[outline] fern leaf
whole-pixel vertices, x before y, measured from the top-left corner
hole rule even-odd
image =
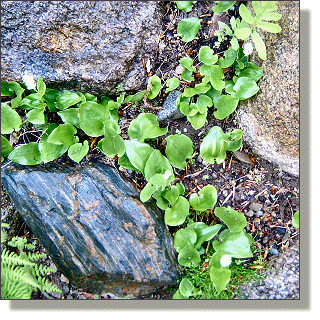
[[[21,256],[20,256],[14,252],[10,252],[8,249],[4,248],[1,254],[1,266],[2,264],[13,265],[34,265],[34,263]]]
[[[265,44],[260,35],[255,31],[252,34],[252,40],[254,44],[256,49],[259,56],[262,60],[266,60],[267,59],[266,48]]]

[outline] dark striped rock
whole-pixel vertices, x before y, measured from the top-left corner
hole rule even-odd
[[[114,169],[102,163],[96,162],[89,166],[75,168],[53,164],[34,166],[22,166],[12,162],[8,162],[2,165],[2,182],[19,212],[33,232],[39,239],[59,269],[74,285],[94,293],[109,292],[119,297],[151,293],[162,287],[169,285],[176,285],[179,274],[172,239],[165,225],[162,212],[152,203],[143,204],[139,199],[139,192]]]

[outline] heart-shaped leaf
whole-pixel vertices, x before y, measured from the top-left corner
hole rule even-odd
[[[123,138],[116,132],[113,127],[105,127],[105,137],[101,140],[99,142],[97,146],[100,150],[110,158],[114,158],[117,154],[120,157],[122,157],[126,151],[126,150]]]
[[[176,202],[171,208],[167,208],[165,211],[165,223],[170,226],[176,226],[181,225],[189,214],[189,206],[190,208],[189,201],[185,198],[181,196],[180,195],[178,199]]]
[[[147,184],[142,190],[140,194],[140,198],[142,202],[144,202],[148,201],[153,194],[158,190],[162,191],[167,186],[168,182],[166,178],[161,174],[155,174],[150,180]]]
[[[160,128],[157,120],[157,116],[155,114],[149,113],[141,113],[137,118],[132,121],[129,127],[128,132],[130,139],[136,139],[141,142],[144,142],[146,139],[155,138],[159,136],[167,134],[168,128]]]
[[[221,95],[221,96],[217,98],[214,102],[214,106],[217,110],[214,113],[215,118],[219,119],[220,120],[224,119],[232,113],[234,112],[234,111],[237,107],[239,102],[239,98],[232,97],[231,95]]]
[[[205,123],[207,119],[207,110],[206,112],[202,114],[199,112],[198,111],[195,115],[187,116],[187,118],[193,127],[196,130],[201,128]]]
[[[32,123],[33,124],[44,124],[45,122],[45,118],[44,114],[45,108],[41,109],[39,109],[35,108],[31,110],[26,114],[28,121]]]
[[[204,211],[208,209],[212,209],[216,203],[217,199],[217,191],[215,187],[211,185],[207,185],[200,190],[198,194],[194,193],[191,195],[189,201],[190,201],[190,205],[197,211]]]
[[[187,18],[182,20],[178,23],[177,32],[182,38],[181,40],[185,42],[189,42],[196,38],[197,35],[200,28],[200,19],[193,17],[189,18]]]
[[[237,51],[236,51],[231,48],[229,48],[224,54],[224,58],[219,58],[219,66],[222,68],[227,68],[231,66],[234,62],[237,56]]]
[[[80,128],[79,115],[79,108],[70,108],[56,113],[61,117],[61,118],[64,123],[68,123],[73,125],[78,128]]]
[[[223,71],[221,67],[217,65],[210,66],[204,65],[203,64],[200,68],[200,74],[204,76],[203,81],[203,83],[207,83],[210,82],[213,87],[217,90],[222,90],[225,86],[225,81],[223,81],[224,75]]]
[[[68,156],[74,161],[78,163],[82,160],[87,153],[88,153],[89,149],[88,141],[86,140],[82,143],[84,144],[78,143],[76,143],[71,146],[68,150]]]
[[[179,9],[184,11],[187,12],[188,12],[192,11],[193,5],[198,1],[175,1],[176,4]]]
[[[219,295],[221,291],[225,289],[226,286],[230,280],[231,276],[231,272],[229,269],[221,268],[217,268],[212,266],[210,269],[210,278],[214,286],[218,293]]]
[[[207,65],[211,65],[215,64],[218,60],[218,59],[217,55],[212,54],[215,52],[208,46],[202,46],[199,52],[199,60],[202,62]]]
[[[11,100],[11,106],[12,108],[16,108],[19,106],[22,99],[22,95],[25,90],[17,82],[13,81],[7,83],[3,81],[1,81],[1,96],[12,96],[15,92],[16,96],[16,97]]]
[[[181,250],[178,256],[178,260],[179,264],[185,267],[193,267],[198,266],[201,260],[199,252],[191,245],[187,245]]]
[[[66,91],[62,93],[57,97],[56,102],[57,107],[59,110],[63,110],[71,106],[76,104],[82,100],[78,94],[74,92],[68,91]]]
[[[187,297],[191,296],[194,288],[193,284],[187,278],[183,278],[180,283],[179,288],[180,293],[185,297]]]
[[[171,206],[177,201],[180,194],[179,191],[180,191],[178,187],[176,186],[172,186],[167,188],[162,192],[161,196],[169,202]]]
[[[1,157],[5,157],[8,156],[13,149],[13,148],[10,143],[5,137],[1,135]]]
[[[209,226],[202,222],[197,222],[188,226],[188,230],[189,228],[193,230],[194,230],[197,236],[197,240],[194,244],[195,248],[199,250],[202,244],[207,241],[211,240],[220,230],[222,226],[223,225],[218,224],[212,225],[214,226]]]
[[[78,142],[79,138],[74,135],[77,133],[77,130],[73,125],[69,124],[60,124],[57,128],[52,131],[48,138],[47,142],[58,145],[65,145],[69,148],[70,147],[74,144]]]
[[[235,97],[240,99],[238,100],[245,100],[251,97],[259,91],[259,88],[254,80],[248,77],[239,77],[235,83],[233,90],[236,92],[232,94]]]
[[[242,230],[247,224],[247,222],[245,216],[241,213],[237,212],[237,211],[230,208],[222,207],[217,207],[214,212],[215,215],[229,227],[230,232],[238,232]]]
[[[197,235],[195,231],[191,228],[182,228],[177,231],[174,237],[174,246],[177,252],[180,253],[180,252],[185,246],[190,245],[194,246],[197,240]]]
[[[22,123],[21,119],[18,113],[7,104],[3,103],[1,103],[1,133],[4,134],[9,134],[14,131],[19,131]]]
[[[147,97],[147,98],[151,100],[155,98],[160,92],[162,87],[161,81],[159,77],[155,75],[154,75],[148,79],[148,85],[151,85],[151,88]]]
[[[216,3],[212,8],[213,12],[216,14],[218,14],[227,10],[233,6],[236,2],[237,1],[215,1]]]
[[[263,76],[263,72],[261,68],[258,66],[250,62],[248,62],[247,66],[243,69],[242,69],[238,75],[240,77],[248,77],[255,81],[257,81]]]
[[[164,91],[167,93],[172,91],[176,89],[180,84],[180,82],[178,78],[174,77],[169,79],[168,79],[166,83],[167,89]]]
[[[211,87],[210,84],[205,84],[201,83],[196,85],[195,86],[194,88],[190,88],[186,87],[184,90],[183,95],[185,97],[193,97],[195,95],[202,94],[200,93],[205,93],[210,90]]]
[[[41,155],[38,146],[39,144],[35,142],[32,142],[27,144],[16,147],[13,151],[9,154],[8,159],[14,162],[24,165],[36,165],[41,163],[42,159],[41,160]]]
[[[213,103],[210,97],[202,94],[203,95],[199,95],[199,97],[197,99],[196,106],[199,112],[200,113],[202,114],[207,112],[207,109],[213,105]]]
[[[187,166],[186,159],[190,159],[194,152],[193,148],[193,144],[190,138],[182,134],[181,135],[177,134],[175,135],[171,135],[166,138],[167,143],[165,152],[168,159],[172,166],[177,167],[175,168],[183,169]]]

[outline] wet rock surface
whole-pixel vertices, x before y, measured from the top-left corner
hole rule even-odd
[[[6,1],[1,3],[1,64],[3,81],[16,81],[21,82],[22,75],[26,72],[37,77],[42,76],[47,85],[52,83],[59,88],[84,91],[89,90],[93,93],[115,93],[118,85],[123,86],[124,91],[137,90],[142,86],[147,75],[143,67],[143,60],[153,60],[156,48],[156,40],[161,29],[160,16],[161,7],[158,2],[124,1]]]
[[[139,199],[139,192],[114,169],[99,162],[79,168],[74,168],[53,164],[40,165],[36,167],[22,166],[9,162],[2,167],[2,181],[17,209],[32,231],[39,239],[58,268],[71,283],[92,293],[106,292],[117,297],[133,296],[138,298],[139,294],[147,294],[169,285],[176,285],[179,274],[172,239],[164,223],[163,214],[151,203],[144,205]]]
[[[254,152],[267,160],[279,165],[285,171],[296,176],[299,176],[299,1],[280,1],[278,4],[278,12],[282,14],[282,18],[278,22],[282,29],[282,33],[274,34],[266,32],[260,34],[264,37],[267,50],[267,61],[262,61],[255,52],[251,60],[254,64],[261,66],[264,74],[258,83],[260,90],[256,96],[240,103],[240,109],[238,110],[239,126],[244,132],[244,140],[248,142]],[[247,7],[251,8],[250,1]]]

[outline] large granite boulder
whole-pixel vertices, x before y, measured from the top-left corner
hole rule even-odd
[[[1,1],[1,76],[3,81],[22,81],[22,75],[26,72],[32,74],[36,77],[42,76],[45,82],[51,85],[57,84],[64,88],[86,91],[91,90],[94,94],[116,92],[117,85],[122,85],[125,91],[138,90],[143,84],[146,77],[142,59],[146,61],[150,58],[152,64],[152,58],[156,48],[156,40],[161,30],[161,18],[159,2],[125,1]]]
[[[278,34],[273,34],[266,32],[259,33],[264,37],[267,49],[267,59],[264,63],[255,53],[250,61],[262,67],[264,75],[259,81],[260,91],[255,97],[241,103],[238,112],[239,124],[244,133],[244,140],[248,142],[254,152],[267,160],[276,164],[285,171],[295,176],[299,176],[299,1],[278,1],[278,12],[282,14],[282,18],[278,22],[282,28],[282,32]],[[247,8],[251,7],[250,1]]]
[[[53,261],[72,284],[93,293],[108,292],[118,297],[130,296],[137,297],[141,294],[147,294],[169,285],[176,285],[181,270],[176,260],[176,254],[171,236],[164,222],[163,213],[151,202],[144,205],[139,199],[139,193],[132,184],[125,180],[116,169],[99,162],[86,166],[74,168],[55,164],[48,164],[36,166],[24,166],[8,161],[2,167],[2,181],[20,214],[48,252]]]

